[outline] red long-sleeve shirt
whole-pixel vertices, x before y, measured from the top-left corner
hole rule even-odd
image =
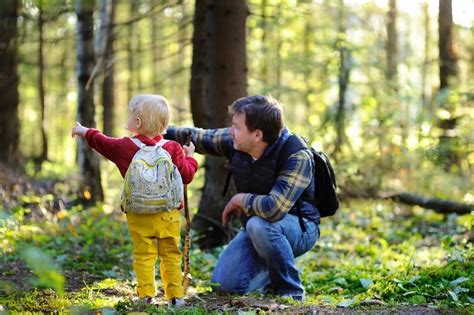
[[[106,158],[115,163],[123,178],[134,156],[139,149],[137,145],[128,137],[116,138],[106,136],[96,129],[90,128],[85,135],[88,145]],[[197,161],[192,157],[186,157],[180,144],[174,141],[170,140],[163,145],[163,148],[168,151],[172,159],[173,164],[176,165],[181,175],[184,184],[188,184],[191,182],[198,167]],[[147,145],[154,145],[162,139],[162,135],[159,135],[154,138],[149,138],[143,135],[138,135],[137,138],[143,143]]]

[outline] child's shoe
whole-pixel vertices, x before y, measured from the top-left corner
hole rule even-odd
[[[134,303],[149,304],[156,304],[156,302],[154,298],[152,297],[148,297],[140,298],[137,297],[133,298],[133,300]]]
[[[185,299],[176,298],[172,298],[172,299],[168,301],[168,306],[171,307],[180,307],[185,305],[186,304],[184,300]]]

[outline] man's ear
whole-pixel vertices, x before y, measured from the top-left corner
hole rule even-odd
[[[255,132],[255,140],[256,142],[263,141],[263,131],[259,129],[256,129]]]

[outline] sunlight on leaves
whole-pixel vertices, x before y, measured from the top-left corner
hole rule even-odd
[[[360,280],[361,285],[366,289],[367,289],[372,286],[373,282],[372,279],[362,278]]]
[[[348,300],[344,300],[337,304],[338,307],[346,308],[356,303],[356,301],[352,299]]]
[[[454,287],[461,283],[465,282],[466,281],[470,280],[470,278],[466,277],[460,277],[454,280],[449,283],[449,287]]]
[[[53,261],[49,256],[38,249],[37,248],[29,247],[22,252],[22,257],[25,261],[28,267],[32,269],[37,278],[32,280],[33,284],[42,287],[49,287],[54,289],[59,295],[63,295],[64,289],[65,278],[60,272],[58,268]]]
[[[412,299],[410,299],[413,304],[420,305],[426,304],[427,302],[425,297],[421,295],[415,295],[410,298]]]

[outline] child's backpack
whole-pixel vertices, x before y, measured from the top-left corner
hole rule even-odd
[[[277,166],[279,168],[288,159],[290,155],[304,148],[309,148],[313,156],[314,166],[314,175],[316,188],[314,197],[315,205],[318,209],[321,217],[331,216],[335,214],[339,206],[339,201],[336,192],[337,186],[334,172],[329,160],[323,152],[317,151],[307,144],[305,140],[296,135],[291,135],[284,145],[279,155]]]
[[[162,146],[168,140],[162,140],[153,146],[147,146],[136,138],[130,138],[140,149],[136,152],[126,173],[121,200],[122,209],[126,212],[141,214],[153,214],[164,211],[169,211],[173,209],[179,208],[183,198],[183,185],[181,176],[177,168],[173,163],[170,155]]]

